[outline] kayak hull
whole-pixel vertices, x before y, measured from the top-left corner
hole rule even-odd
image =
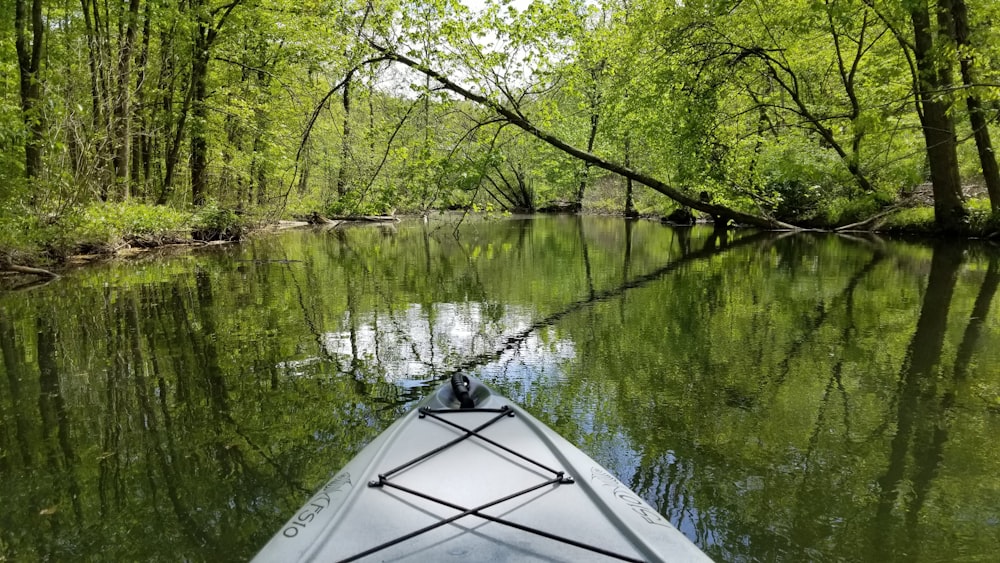
[[[708,557],[649,505],[588,456],[512,402],[471,379],[471,393],[477,407],[463,410],[452,386],[444,385],[381,434],[319,490],[282,528],[258,554],[254,561],[570,561],[709,561]]]

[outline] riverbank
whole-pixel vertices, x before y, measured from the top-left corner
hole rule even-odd
[[[291,229],[318,226],[329,228],[348,223],[374,223],[398,221],[394,216],[325,217],[315,213],[290,219],[278,219],[266,214],[254,215],[210,204],[195,212],[184,212],[170,207],[139,204],[99,204],[86,208],[79,216],[42,221],[22,219],[20,223],[0,228],[0,291],[38,286],[58,278],[67,271],[97,261],[123,258],[127,259],[153,252],[165,252],[241,242],[248,237]]]
[[[398,220],[394,217],[322,217],[315,213],[290,220],[261,215],[256,216],[210,204],[195,212],[185,212],[170,207],[139,204],[99,204],[88,208],[78,215],[49,220],[24,219],[18,224],[8,225],[0,231],[0,289],[8,289],[56,278],[64,271],[98,260],[133,256],[155,250],[174,248],[189,248],[237,242],[252,235],[313,225],[335,225],[357,221],[365,222]],[[919,204],[894,207],[858,223],[837,227],[807,221],[801,226],[811,229],[834,232],[876,232],[905,236],[930,237],[955,236],[941,234],[935,226],[933,206]],[[963,238],[1000,239],[1000,217],[990,214],[987,200],[970,200],[969,223]],[[644,213],[640,218],[675,224],[675,213],[668,216]],[[582,214],[619,215],[620,211],[597,207],[583,209]],[[703,222],[711,218],[688,215],[692,221]]]
[[[133,256],[154,250],[195,247],[236,242],[256,233],[306,226],[308,222],[280,220],[262,216],[255,216],[209,204],[192,213],[170,207],[141,204],[98,204],[85,208],[81,213],[33,217],[25,216],[5,223],[0,229],[0,289],[10,289],[54,279],[67,270],[98,260]]]

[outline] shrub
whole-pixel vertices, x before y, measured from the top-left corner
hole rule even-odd
[[[42,245],[39,236],[38,222],[36,216],[25,213],[20,213],[11,209],[4,209],[0,214],[0,262],[7,261],[18,262],[20,256],[32,256],[39,253]]]
[[[394,208],[391,195],[381,191],[370,194],[366,198],[353,191],[346,194],[328,207],[324,212],[329,216],[350,216],[383,215],[393,214]]]
[[[794,221],[813,216],[822,199],[822,190],[820,186],[808,184],[797,180],[786,180],[769,184],[767,188],[776,203],[774,213],[777,218],[783,220]]]
[[[990,200],[983,198],[971,199],[967,202],[967,208],[969,211],[969,226],[971,234],[976,236],[993,237],[1000,233],[1000,213],[993,213],[991,207]]]
[[[879,212],[883,204],[875,195],[855,198],[841,197],[835,198],[823,205],[823,214],[828,225],[835,226],[842,226],[864,221]]]
[[[191,233],[196,240],[209,241],[222,240],[231,241],[240,240],[246,233],[248,226],[248,222],[234,210],[220,207],[216,202],[209,202],[195,212],[192,218]]]
[[[933,207],[925,206],[921,206],[906,209],[902,209],[886,217],[882,227],[883,230],[894,230],[914,232],[932,232],[935,228],[935,216]]]
[[[56,222],[62,233],[51,238],[48,245],[56,250],[91,251],[108,252],[127,246],[151,246],[173,241],[187,239],[187,225],[190,215],[169,207],[127,202],[102,202],[89,205],[79,213],[61,217]]]

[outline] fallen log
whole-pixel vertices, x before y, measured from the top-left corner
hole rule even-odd
[[[44,269],[18,265],[16,264],[5,264],[0,267],[3,271],[7,271],[25,274],[34,275],[55,279],[60,277],[59,275],[50,271]]]
[[[299,221],[303,221],[311,225],[324,225],[333,223],[333,221],[316,211],[313,211],[306,215],[297,215],[293,217]]]
[[[389,215],[367,216],[353,216],[350,215],[346,216],[335,216],[328,218],[335,221],[354,222],[397,222],[400,220],[395,216]]]

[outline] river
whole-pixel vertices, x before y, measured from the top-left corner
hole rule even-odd
[[[256,237],[242,244],[144,256],[81,268],[42,288],[0,294],[0,560],[140,560],[241,561],[250,557],[317,487],[432,386],[461,369],[512,398],[602,463],[718,561],[986,561],[1000,546],[1000,380],[1000,250],[978,243],[924,244],[857,235],[732,232],[720,237],[709,228],[675,229],[654,222],[595,217],[471,218],[460,225],[450,216],[388,225],[293,231]]]

